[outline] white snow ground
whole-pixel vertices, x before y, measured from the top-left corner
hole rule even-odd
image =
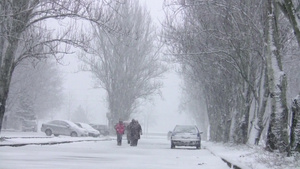
[[[242,145],[236,146],[238,145],[225,144],[219,143],[205,142],[206,148],[215,154],[215,155],[225,159],[230,162],[244,169],[300,169],[300,154],[295,157],[286,157],[285,155],[278,153],[271,153],[267,151],[263,150],[262,146],[253,146],[251,147],[247,145]]]
[[[296,161],[295,158],[284,158],[280,155],[262,151],[260,147],[236,146],[220,144],[202,141],[202,149],[198,150],[194,148],[185,147],[181,147],[174,149],[170,149],[170,143],[167,139],[167,135],[143,135],[137,147],[130,147],[124,139],[122,147],[116,145],[115,136],[94,138],[89,137],[75,138],[65,136],[55,137],[46,137],[44,133],[30,133],[2,132],[0,136],[9,138],[0,143],[0,169],[31,168],[29,169],[42,168],[60,168],[64,169],[89,168],[117,169],[121,168],[126,169],[200,169],[225,169],[229,168],[226,163],[221,160],[221,157],[232,163],[244,169],[248,169],[252,168],[257,169],[300,169],[300,160]],[[74,143],[70,143],[51,145],[29,145],[16,147],[6,146],[9,144],[46,143],[67,142],[70,141],[75,141]]]

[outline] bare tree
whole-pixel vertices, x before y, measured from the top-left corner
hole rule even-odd
[[[289,152],[288,111],[287,91],[292,91],[292,88],[288,89],[286,69],[292,73],[294,65],[298,65],[298,59],[290,60],[290,55],[296,55],[299,51],[295,46],[294,38],[298,39],[299,2],[294,0],[245,1],[223,0],[205,0],[195,1],[191,0],[175,1],[166,1],[167,20],[164,31],[165,40],[170,48],[171,53],[174,57],[174,61],[181,64],[185,82],[200,85],[188,94],[195,94],[195,89],[204,91],[197,92],[205,97],[207,111],[210,123],[210,137],[216,141],[233,141],[237,143],[253,143],[254,139],[248,140],[254,136],[257,145],[263,129],[268,134],[266,146],[271,150],[278,149],[282,152]],[[289,73],[289,80],[294,82],[290,86],[297,86],[294,90],[298,92],[297,79],[295,74]],[[279,8],[285,13],[286,18],[282,17]],[[284,68],[283,58],[288,66]],[[292,26],[286,26],[289,21]],[[296,36],[292,37],[291,32]],[[286,62],[293,62],[291,65]]]
[[[300,40],[300,10],[300,2],[296,0],[285,0],[281,1],[277,0],[273,0],[279,7],[285,16],[288,20],[292,28],[294,34],[298,43],[298,50],[299,52]],[[299,122],[297,125],[297,122],[299,118],[299,113],[298,104],[297,100],[300,96],[300,94],[299,94],[295,97],[296,99],[292,99],[291,108],[291,113],[290,136],[290,144],[288,148],[288,150],[293,149],[295,149],[300,152],[299,147],[300,144],[298,144],[298,148],[297,146],[297,142],[299,142],[299,135],[297,138],[299,127]],[[297,88],[297,84],[299,87],[299,79],[289,76],[289,83],[292,89],[293,89],[294,85],[292,84],[296,84],[295,88]],[[294,59],[290,59],[293,60],[288,62],[290,62],[299,65],[299,63],[294,61],[296,60]],[[292,74],[297,74],[298,71],[293,71],[295,72],[290,72],[290,76]],[[289,64],[289,67],[292,67],[294,65]],[[300,54],[297,54],[296,58],[298,58]],[[298,91],[299,93],[299,88],[298,87]],[[294,94],[295,92],[296,91],[292,92]],[[289,96],[292,97],[294,96]]]
[[[107,24],[109,27],[114,28],[115,31],[105,31],[102,27],[92,23],[93,29],[94,42],[89,51],[93,54],[90,56],[88,55],[81,58],[84,61],[85,65],[84,69],[93,73],[96,81],[96,85],[106,90],[107,94],[107,100],[109,112],[107,115],[109,122],[109,126],[112,128],[115,123],[120,119],[129,120],[131,114],[135,113],[142,102],[154,94],[158,92],[162,84],[157,79],[165,71],[163,65],[160,63],[155,42],[155,35],[154,28],[152,25],[150,16],[146,9],[142,8],[137,0],[127,0],[122,3],[116,2],[111,4],[112,9],[116,10]]]
[[[50,19],[61,20],[66,18],[81,19],[87,19],[104,26],[101,17],[95,18],[91,15],[91,11],[97,8],[98,13],[101,13],[101,6],[104,4],[99,1],[86,1],[80,0],[76,1],[68,0],[46,0],[42,1],[36,0],[1,0],[0,5],[0,130],[1,132],[3,118],[4,116],[11,78],[15,67],[20,61],[29,57],[33,57],[40,58],[52,56],[59,58],[58,54],[64,54],[68,53],[69,49],[67,46],[61,46],[62,43],[69,44],[76,46],[83,46],[86,39],[80,37],[78,38],[70,38],[71,27],[67,28],[66,31],[53,37],[53,32],[45,27],[45,22]]]
[[[11,83],[9,91],[10,90],[7,102],[7,111],[14,112],[20,107],[19,103],[25,94],[32,102],[30,106],[31,106],[36,115],[37,119],[42,119],[48,116],[52,113],[58,110],[63,103],[62,98],[62,78],[57,66],[55,62],[51,59],[35,62],[31,61],[34,59],[28,59],[18,64],[13,74]]]
[[[261,6],[260,1],[242,3],[235,1],[180,1],[185,3],[180,4],[172,3],[168,8],[175,8],[173,13],[169,13],[165,34],[166,40],[171,47],[171,51],[174,55],[177,61],[183,65],[183,70],[187,70],[186,79],[191,79],[197,84],[201,85],[202,90],[201,92],[206,101],[206,107],[210,121],[211,138],[220,141],[227,141],[229,140],[241,143],[247,142],[249,130],[250,108],[253,101],[259,102],[259,91],[257,88],[261,82],[261,74],[264,64],[262,57],[263,49],[263,37],[260,32],[263,21],[254,19],[260,18],[260,12],[251,5]],[[257,11],[253,13],[254,8]]]

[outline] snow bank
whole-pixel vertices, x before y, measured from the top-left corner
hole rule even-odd
[[[238,145],[226,144],[207,142],[202,142],[203,147],[207,149],[215,155],[232,164],[240,168],[245,169],[251,169],[255,168],[264,169],[300,169],[300,158],[298,154],[292,157],[287,157],[283,154],[276,153],[272,153],[264,150],[262,147],[258,146],[251,147],[246,145]]]

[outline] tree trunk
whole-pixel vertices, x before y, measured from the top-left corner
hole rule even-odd
[[[7,43],[8,45],[6,49],[3,49],[2,53],[0,53],[1,57],[0,74],[0,126],[0,131],[1,133],[3,119],[5,114],[6,102],[8,95],[10,82],[11,82],[12,73],[14,69],[14,61],[16,53],[20,39],[20,36],[22,32],[25,28],[29,20],[29,17],[33,9],[28,9],[30,2],[28,1],[13,1],[11,5],[12,5],[11,9],[12,13],[11,12],[12,18],[11,16],[11,21],[5,21],[4,23],[9,25],[10,27],[9,31],[6,33],[10,36],[7,37]],[[10,9],[10,7],[6,5],[6,8]],[[27,11],[25,12],[19,12],[21,11]]]
[[[235,129],[236,131],[236,125],[237,119],[236,121],[237,114],[237,110],[234,110],[232,114],[230,126],[229,141],[230,142],[235,142],[236,134]]]
[[[293,100],[292,107],[292,113],[291,120],[290,143],[291,150],[294,150],[300,152],[300,95],[299,95]]]
[[[242,143],[245,144],[246,144],[249,136],[248,128],[249,126],[249,117],[250,113],[251,99],[251,90],[249,85],[247,83],[246,91],[247,89],[245,99],[243,114],[244,118],[243,119],[243,127],[241,128],[243,136],[242,139]]]
[[[267,34],[268,38],[267,42],[268,48],[267,57],[267,61],[268,77],[271,100],[271,111],[269,127],[268,131],[267,146],[271,150],[277,149],[281,152],[289,152],[288,129],[288,112],[286,100],[286,77],[284,73],[282,68],[281,57],[279,49],[279,36],[277,24],[277,9],[276,5],[272,0],[268,0],[268,32]]]
[[[264,121],[264,117],[266,110],[268,100],[269,96],[269,87],[267,73],[267,68],[265,68],[263,81],[263,96],[262,101],[258,114],[258,122],[257,120],[258,131],[257,135],[255,139],[255,143],[258,144],[259,140],[260,140],[263,129],[264,129],[265,125],[263,122]]]
[[[7,49],[4,56],[4,60],[0,68],[0,131],[1,133],[3,119],[5,114],[6,102],[8,96],[10,81],[11,83],[11,78],[14,67],[13,65],[14,57],[17,46],[17,41],[15,41],[13,40],[7,48]]]

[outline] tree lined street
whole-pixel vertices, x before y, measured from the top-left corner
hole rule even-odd
[[[124,144],[118,148],[115,142],[115,126],[118,121],[137,121],[147,133],[150,125],[174,124],[171,117],[180,118],[180,113],[190,118],[188,123],[198,127],[207,143],[222,143],[224,147],[229,145],[249,147],[254,150],[246,159],[254,161],[249,168],[257,168],[255,164],[258,160],[272,167],[299,166],[300,156],[300,13],[300,0],[159,0],[154,2],[161,4],[161,22],[156,26],[147,1],[135,0],[0,0],[0,143],[5,144],[16,141],[37,142],[41,139],[48,141],[66,139],[60,135],[79,136],[74,130],[81,131],[81,136],[88,136],[88,131],[84,129],[70,129],[79,127],[73,122],[83,122],[96,125],[110,133],[109,139],[78,142],[71,142],[80,138],[68,138],[65,142],[70,144],[45,145],[39,146],[35,144],[22,147],[0,146],[0,168],[20,168],[24,165],[28,168],[99,168],[159,168],[222,168],[226,167],[219,158],[214,156],[204,148],[199,151],[187,148],[170,149],[170,142],[160,136],[154,135],[144,136],[138,147],[134,148]],[[90,89],[102,90],[93,93],[102,110],[94,109],[94,115],[89,114],[88,95],[84,97],[70,94],[80,85],[79,79],[67,87],[68,93],[64,93],[63,84],[68,80],[57,66],[68,56],[76,59],[77,72],[90,74]],[[163,100],[162,90],[164,86],[163,79],[169,72],[176,72],[182,82],[177,90],[168,94],[179,102],[169,104],[174,110],[167,109],[155,112],[153,108],[158,97]],[[59,119],[68,121],[67,123],[59,121],[53,123],[54,128],[60,128],[53,138],[36,138],[45,122]],[[11,138],[1,134],[3,130],[17,132],[37,132],[28,138]],[[198,146],[200,134],[192,133]],[[53,131],[48,128],[44,131],[50,137]],[[79,103],[70,104],[73,96]],[[164,120],[160,124],[155,121],[156,117]],[[176,132],[168,132],[174,138]],[[264,154],[261,160],[257,152]],[[282,157],[279,166],[277,157]],[[168,106],[159,104],[160,109]],[[166,132],[160,128],[156,128],[160,132]],[[180,91],[182,96],[174,95]]]
[[[299,92],[299,66],[299,42],[297,36],[299,36],[299,18],[300,6],[299,1],[289,0],[280,1],[276,0],[263,1],[259,0],[246,1],[226,0],[201,1],[185,0],[181,1],[171,0],[165,2],[166,21],[164,23],[164,38],[172,57],[173,61],[181,65],[179,70],[184,80],[184,92],[185,98],[182,105],[185,111],[189,112],[197,120],[198,124],[209,130],[211,140],[219,142],[233,142],[239,144],[263,144],[269,152],[279,151],[290,156],[292,151],[298,151],[299,143],[298,134],[288,126],[293,126],[299,130],[298,120],[300,116],[298,109],[289,110],[292,101],[297,99]],[[294,135],[293,139],[288,135]],[[291,116],[292,112],[296,116]],[[208,124],[203,124],[204,120]],[[298,66],[294,65],[297,61]]]

